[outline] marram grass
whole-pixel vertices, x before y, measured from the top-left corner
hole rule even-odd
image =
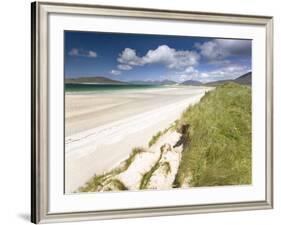
[[[141,148],[134,148],[132,152],[128,158],[124,161],[122,162],[120,166],[114,169],[109,172],[102,175],[96,175],[91,178],[86,184],[78,189],[78,192],[90,192],[99,191],[103,190],[105,186],[110,186],[105,190],[110,191],[114,186],[114,189],[123,190],[127,190],[126,186],[120,181],[118,180],[113,177],[127,170],[128,168],[133,162],[138,154],[142,153],[145,150]]]
[[[251,87],[241,85],[233,83],[229,83],[224,85],[219,86],[214,90],[207,93],[198,104],[188,108],[176,122],[178,129],[183,125],[190,124],[189,132],[190,144],[187,148],[183,150],[181,162],[175,182],[175,187],[179,187],[188,182],[188,185],[196,187],[203,186],[236,185],[251,184],[251,138],[252,134],[251,130]]]

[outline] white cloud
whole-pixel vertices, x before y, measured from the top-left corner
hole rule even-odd
[[[91,50],[87,51],[82,49],[74,48],[73,48],[67,53],[71,56],[79,56],[86,57],[95,58],[97,57],[97,53]]]
[[[141,57],[137,55],[135,50],[130,48],[125,48],[122,52],[117,59],[118,62],[122,63],[121,67],[128,66],[139,66],[147,64],[164,64],[167,68],[172,69],[184,69],[187,67],[197,65],[201,55],[194,51],[182,50],[177,51],[177,50],[166,45],[162,45],[154,49],[149,50],[145,55]],[[122,68],[117,67],[120,69]]]
[[[119,64],[117,67],[119,68],[117,69],[124,70],[131,70],[132,68],[132,66],[123,64]]]
[[[207,73],[203,73],[205,72],[201,73],[200,72],[200,77],[203,78],[209,78],[211,76]]]
[[[208,74],[208,77],[204,77],[202,72],[200,78],[200,79],[204,81],[209,81],[224,80],[228,80],[235,79],[240,76],[247,73],[247,72],[251,71],[251,68],[247,66],[241,65],[232,64],[232,65],[227,66],[216,69],[205,74]],[[206,78],[208,79],[205,79]]]
[[[231,64],[226,66],[225,66],[209,71],[200,71],[196,69],[193,67],[189,67],[184,70],[185,71],[180,71],[172,73],[166,76],[166,79],[169,79],[174,80],[178,82],[182,82],[188,80],[196,80],[200,81],[204,83],[206,82],[210,82],[220,80],[228,80],[235,79],[240,76],[250,71],[251,69],[250,67],[237,64]]]
[[[114,75],[120,75],[121,73],[121,71],[117,70],[111,70],[110,73]]]
[[[185,70],[185,73],[191,74],[196,73],[198,73],[198,70],[194,69],[194,67],[190,66],[191,67],[187,67]]]
[[[196,45],[195,43],[195,47],[200,50],[200,54],[206,58],[211,61],[219,61],[224,59],[229,56],[235,55],[244,56],[249,56],[251,52],[251,41],[249,40],[243,40],[223,39],[213,39],[215,40],[208,41],[201,44],[197,43]]]
[[[183,82],[187,80],[193,80],[193,79],[192,75],[185,74],[181,74],[180,76],[179,74],[177,81],[179,82]]]
[[[78,56],[79,54],[79,50],[76,48],[72,48],[69,52],[68,54],[72,56]]]
[[[200,58],[199,54],[193,51],[187,51],[189,50],[181,51],[183,50],[177,51],[177,50],[166,45],[162,45],[157,48],[153,50],[149,50],[145,56],[143,58],[144,63],[147,64],[157,63],[161,63],[167,66],[168,68],[173,69],[181,69],[185,68],[189,66],[193,66],[197,64]]]
[[[234,79],[250,71],[250,66],[236,64],[227,59],[228,56],[237,55],[245,56],[251,52],[251,41],[245,40],[212,39],[213,40],[200,44],[196,44],[197,49],[201,50],[199,55],[196,51],[181,50],[177,50],[166,45],[161,45],[154,49],[148,50],[146,54],[142,56],[138,55],[134,49],[126,48],[120,53],[117,59],[119,63],[117,73],[120,74],[122,70],[129,70],[136,66],[142,66],[152,64],[161,64],[168,68],[170,72],[165,75],[165,79],[169,79],[180,82],[187,80],[197,80],[203,82],[208,82],[216,80]],[[206,71],[196,69],[196,67],[199,63],[200,55],[208,59],[215,69]]]
[[[221,48],[227,49],[226,50],[230,53],[228,54],[235,55],[249,55],[251,52],[251,40],[244,40],[226,39],[215,39],[215,40]]]
[[[198,79],[200,76],[200,72],[196,69],[194,67],[190,66],[191,67],[187,67],[185,70],[181,71],[178,71],[174,73],[170,74],[169,75],[167,78],[168,79],[174,80],[178,82],[182,82],[188,80],[198,80]]]
[[[88,53],[89,58],[90,57],[95,57],[93,58],[97,57],[97,53],[93,51],[90,50]]]
[[[133,66],[140,65],[144,64],[142,62],[142,58],[141,58],[136,55],[136,51],[133,49],[129,48],[125,48],[122,53],[120,53],[118,58],[117,61],[123,64]]]
[[[215,60],[222,59],[228,56],[228,53],[223,49],[219,47],[217,42],[213,41],[208,41],[210,42],[206,42],[200,45],[198,44],[197,43],[196,47],[201,50],[200,51],[201,55],[205,57],[210,60]]]
[[[159,63],[167,64],[173,60],[174,56],[173,56],[174,54],[172,49],[166,45],[162,45],[157,48],[153,50],[149,50],[143,58],[143,60],[146,64]]]

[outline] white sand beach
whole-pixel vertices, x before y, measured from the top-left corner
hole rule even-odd
[[[130,90],[113,92],[89,93],[67,93],[65,99],[65,136],[65,192],[69,193],[74,191],[85,183],[89,179],[96,174],[102,174],[112,169],[122,161],[128,157],[134,147],[147,147],[148,143],[152,136],[170,126],[181,114],[187,107],[199,101],[210,88],[204,87],[175,87],[134,90]]]

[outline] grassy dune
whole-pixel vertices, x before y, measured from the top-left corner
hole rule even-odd
[[[203,97],[199,103],[187,109],[176,123],[178,130],[183,125],[190,124],[189,134],[190,145],[184,150],[176,179],[174,183],[176,188],[188,183],[189,186],[205,186],[228,185],[251,184],[251,87],[241,85],[233,83],[229,83],[217,87],[214,91],[209,92]]]
[[[232,83],[228,83],[216,87],[216,89],[205,94],[200,102],[188,108],[176,122],[166,129],[155,134],[148,143],[148,149],[140,148],[136,148],[132,151],[131,155],[116,168],[104,174],[94,176],[83,186],[78,189],[78,192],[113,191],[114,190],[127,190],[130,188],[126,184],[121,182],[119,175],[127,170],[134,162],[138,155],[150,150],[168,131],[181,133],[181,139],[184,143],[180,144],[184,148],[181,154],[181,159],[178,171],[173,174],[177,176],[172,178],[173,187],[181,187],[186,185],[195,187],[204,186],[251,184],[251,87]],[[171,172],[171,166],[168,161],[163,160],[166,156],[162,146],[160,149],[160,154],[158,158],[147,172],[143,173],[139,185],[139,189],[148,189],[152,177],[160,168],[164,168],[165,177]],[[183,127],[189,127],[184,131]]]

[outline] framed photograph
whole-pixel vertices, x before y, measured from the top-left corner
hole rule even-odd
[[[32,6],[32,195],[31,221],[35,223],[121,218],[262,209],[271,209],[273,205],[273,76],[273,18],[268,16],[237,15],[201,12],[171,11],[167,10],[90,5],[34,2]]]

